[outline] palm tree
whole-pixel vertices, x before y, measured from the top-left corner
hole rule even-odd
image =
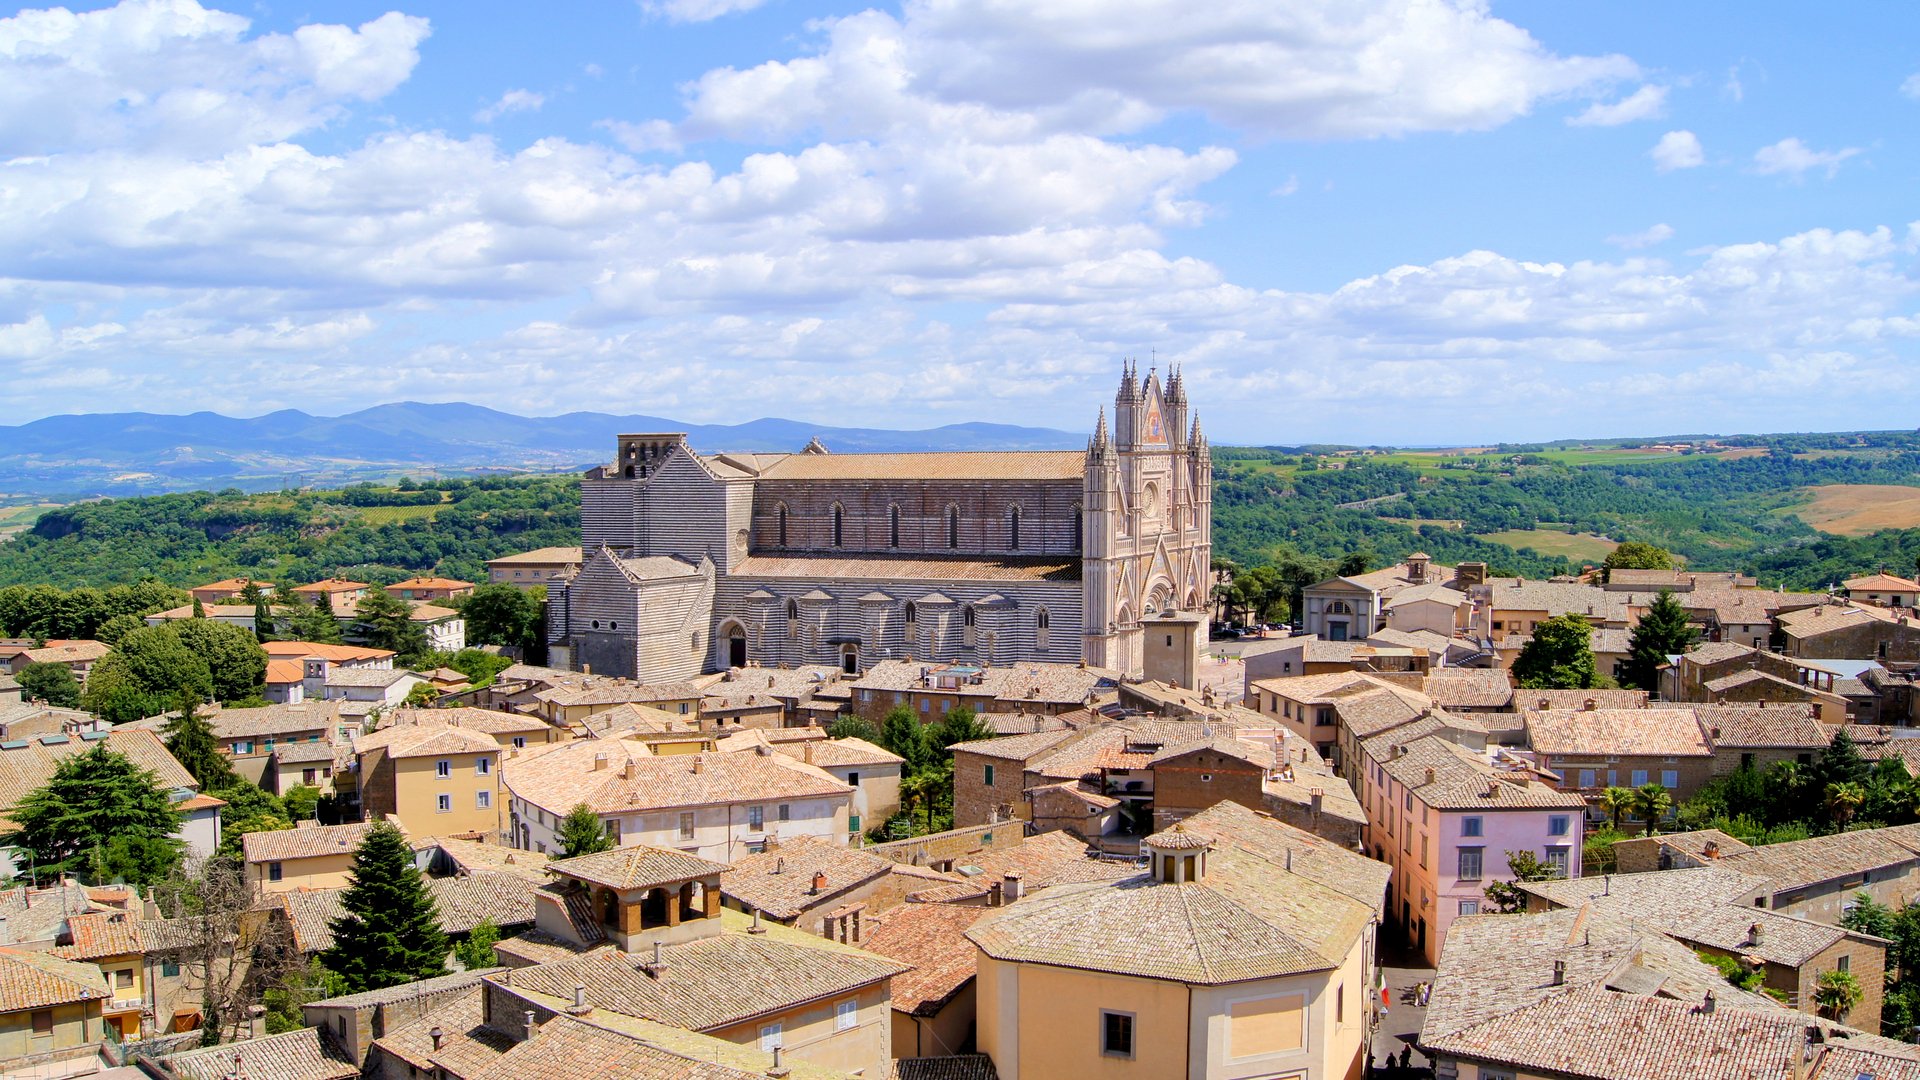
[[[1824,792],[1824,802],[1827,813],[1839,831],[1844,831],[1865,799],[1866,793],[1862,785],[1851,782],[1834,782],[1827,785]]]
[[[1856,977],[1847,971],[1830,970],[1820,974],[1813,998],[1822,1015],[1837,1021],[1843,1020],[1849,1011],[1860,1003],[1865,993]]]
[[[1607,787],[1598,799],[1599,807],[1610,816],[1614,831],[1620,831],[1623,818],[1635,805],[1635,791],[1630,787]]]
[[[930,770],[924,770],[902,778],[900,782],[900,798],[910,817],[915,807],[924,807],[926,811],[927,831],[932,832],[933,805],[939,780],[938,774]]]
[[[1646,821],[1646,835],[1654,835],[1657,831],[1658,823],[1672,806],[1671,796],[1664,787],[1656,783],[1649,783],[1630,791],[1631,803],[1635,813]]]

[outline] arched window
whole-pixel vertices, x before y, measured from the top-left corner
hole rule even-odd
[[[1050,630],[1050,613],[1047,608],[1042,607],[1035,610],[1035,633],[1036,647],[1041,650],[1046,650],[1049,644]]]
[[[1016,505],[1010,508],[1008,523],[1009,550],[1018,550],[1021,545],[1020,531],[1022,511],[1020,506]]]
[[[837,548],[844,545],[844,508],[836,502],[831,509],[831,521],[832,545]]]
[[[904,622],[910,634],[917,621],[917,603],[910,601],[905,603],[904,612]]]
[[[947,540],[949,549],[957,549],[960,545],[960,512],[957,506],[949,506],[947,510]]]
[[[971,605],[966,605],[962,611],[963,637],[963,644],[968,647],[976,645],[977,627],[976,629],[977,617],[976,609]]]
[[[799,611],[796,599],[788,599],[786,609],[786,617],[790,620],[797,620],[799,616]]]
[[[1082,551],[1084,547],[1085,513],[1082,505],[1076,503],[1073,507],[1074,528],[1072,542],[1075,553]]]
[[[780,547],[786,547],[788,543],[788,509],[783,502],[776,507],[777,527],[777,536],[776,545]]]
[[[888,510],[888,544],[890,548],[899,548],[901,543],[900,535],[901,531],[901,511],[897,505],[889,505]]]
[[[969,605],[963,609],[963,625],[969,628],[976,626],[977,617],[976,610],[973,606]]]
[[[1347,602],[1340,600],[1333,600],[1328,603],[1325,609],[1325,613],[1330,614],[1353,614],[1353,609]]]

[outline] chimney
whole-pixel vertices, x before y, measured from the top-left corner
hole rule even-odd
[[[609,755],[605,752],[601,752],[596,754],[593,760],[593,771],[603,771],[607,769],[609,762]]]
[[[1597,711],[1597,699],[1588,696],[1583,703],[1583,709],[1586,711]]]
[[[1536,709],[1545,710],[1549,709],[1550,705],[1549,699],[1541,698],[1537,700]]]
[[[656,939],[653,943],[653,952],[651,961],[644,966],[649,973],[657,973],[665,968],[664,962],[662,942]]]
[[[755,908],[753,912],[753,920],[748,932],[749,934],[760,935],[766,932],[761,923],[761,909]]]
[[[1717,841],[1709,840],[1705,844],[1703,850],[1704,856],[1708,859],[1718,859],[1720,856],[1720,850]]]
[[[591,665],[583,663],[581,667],[582,674],[589,676],[592,675]]]
[[[827,874],[823,871],[816,871],[813,876],[809,895],[818,895],[825,890],[827,883]]]
[[[1763,927],[1758,921],[1750,925],[1748,932],[1747,945],[1757,947],[1763,943]]]
[[[987,907],[1003,907],[1004,901],[1001,882],[992,882],[987,889]]]
[[[586,988],[584,984],[577,983],[573,992],[573,1002],[568,1014],[575,1016],[582,1016],[590,1014],[592,1010],[586,1001]]]
[[[630,780],[634,778],[636,770],[636,764],[631,758],[624,763],[621,771],[623,779]]]
[[[1556,986],[1560,986],[1565,984],[1566,976],[1566,961],[1557,959],[1553,961],[1553,972],[1551,985]]]
[[[432,1043],[433,1051],[437,1053],[441,1050],[444,1033],[442,1028],[437,1024],[430,1029],[429,1033]]]
[[[1324,804],[1324,792],[1322,788],[1315,787],[1309,789],[1311,814],[1317,819],[1322,812]]]
[[[1433,785],[1436,781],[1437,775],[1434,767],[1428,766],[1425,771],[1425,785]]]
[[[1289,846],[1284,853],[1284,865],[1287,872],[1291,873],[1293,869],[1294,850]]]
[[[777,875],[785,873],[784,858],[785,857],[781,856],[776,858],[776,865],[772,873]]]
[[[703,755],[699,754],[694,754],[692,764],[692,771],[694,775],[701,775],[704,771],[704,766]]]
[[[809,742],[803,745],[803,759],[804,763],[811,765],[815,763],[815,749],[812,743]]]
[[[526,1010],[523,1014],[523,1025],[524,1039],[529,1042],[536,1036],[537,1030],[534,1011]]]
[[[777,1045],[772,1048],[772,1065],[765,1075],[776,1080],[789,1076],[790,1070],[782,1065],[782,1047]]]
[[[256,1004],[248,1007],[249,1023],[249,1038],[257,1040],[265,1036],[265,1016],[266,1010],[264,1006]]]
[[[1018,871],[1009,871],[1004,874],[1001,891],[1003,902],[1008,904],[1018,901],[1023,895],[1022,873]]]
[[[1715,1011],[1716,999],[1714,994],[1710,988],[1706,993],[1700,1007],[1700,1013],[1707,1015],[1712,1015]]]

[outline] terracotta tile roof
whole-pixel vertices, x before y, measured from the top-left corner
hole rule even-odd
[[[209,592],[214,591],[239,592],[251,584],[269,592],[275,583],[264,581],[256,581],[242,577],[234,577],[192,587],[188,592]]]
[[[768,844],[766,851],[737,859],[721,877],[722,894],[780,921],[794,920],[810,909],[833,902],[837,895],[888,874],[897,864],[875,855],[806,835]],[[814,892],[815,874],[825,874],[825,889]]]
[[[1915,1051],[1909,1044],[1899,1043],[1890,1046],[1878,1045],[1852,1045],[1856,1040],[1827,1043],[1808,1080],[1920,1080],[1920,1051]]]
[[[699,723],[695,718],[676,714],[648,705],[632,702],[626,702],[608,709],[590,714],[577,722],[591,738],[614,738],[629,734],[692,734],[699,732]]]
[[[257,739],[302,733],[323,733],[323,741],[331,743],[334,731],[340,722],[340,702],[313,700],[287,704],[275,704],[250,708],[218,708],[207,711],[206,716],[216,735],[224,739],[247,738]]]
[[[1540,754],[1558,756],[1589,756],[1593,755],[1699,757],[1710,756],[1711,748],[1691,708],[1601,709],[1528,710],[1525,715],[1531,746]]]
[[[351,747],[335,745],[327,742],[301,741],[276,744],[272,752],[276,761],[282,765],[325,763],[340,766],[351,760]]]
[[[212,618],[252,618],[256,609],[250,604],[235,604],[201,603],[201,617]],[[169,621],[182,620],[195,617],[193,607],[189,604],[150,614],[145,618]]]
[[[1112,882],[1058,885],[991,912],[968,931],[968,937],[994,958],[1213,985],[1335,968],[1381,908],[1388,871],[1387,867],[1228,801],[1183,821],[1184,829],[1215,837],[1203,880],[1179,884],[1160,883],[1143,874]]]
[[[1503,578],[1490,580],[1487,585],[1472,588],[1471,594],[1487,596],[1496,614],[1518,611],[1544,611],[1550,618],[1566,614],[1578,614],[1597,622],[1622,622],[1628,618],[1627,594],[1609,592],[1599,587],[1572,583],[1532,581]]]
[[[556,683],[534,694],[535,700],[563,706],[697,700],[704,695],[703,683],[683,681],[651,684],[636,683],[625,679],[573,675],[567,681]]]
[[[110,647],[102,642],[87,640],[48,642],[45,647],[27,649],[18,654],[35,663],[45,662],[66,663],[88,662],[98,660],[110,651]]]
[[[95,960],[107,957],[144,953],[145,945],[139,930],[140,922],[132,913],[121,911],[108,911],[72,916],[67,921],[67,933],[72,942],[54,949],[55,954],[69,960]]]
[[[927,582],[952,581],[1079,581],[1081,574],[1080,560],[1049,557],[954,557],[924,556],[913,558],[873,555],[783,555],[757,554],[740,561],[730,576],[736,579],[794,579],[875,580]],[[914,599],[917,594],[902,599]]]
[[[645,970],[652,957],[604,949],[571,959],[514,970],[511,988],[570,1003],[576,984],[589,986],[588,1002],[595,1008],[698,1031],[725,1027],[805,1003],[846,994],[905,973],[907,965],[857,949],[827,947],[829,943],[800,945],[774,934],[723,933],[661,948],[664,966],[653,973]]]
[[[763,481],[798,481],[863,479],[906,480],[1052,480],[1081,482],[1084,478],[1085,455],[1078,451],[992,451],[984,452],[922,452],[916,453],[788,454],[760,474]]]
[[[454,724],[464,729],[493,735],[551,731],[553,727],[538,717],[517,713],[470,707],[460,707],[447,709],[423,709],[403,708],[390,711],[385,717],[386,726],[393,727],[422,723]]]
[[[496,967],[458,972],[390,987],[330,998],[314,1003],[331,1007],[356,1009],[409,1000],[476,984],[490,976],[499,974],[507,969]]]
[[[1386,685],[1376,685],[1368,688],[1352,687],[1328,695],[1342,725],[1356,737],[1363,739],[1416,718],[1432,707],[1431,699],[1420,693]]]
[[[1904,612],[1900,614],[1873,605],[1859,604],[1829,604],[1781,614],[1778,619],[1782,632],[1791,638],[1804,639],[1875,623],[1898,624],[1904,617]]]
[[[728,869],[727,865],[674,850],[634,844],[600,853],[550,861],[547,868],[556,875],[622,890],[642,889],[714,876]]]
[[[518,874],[538,883],[548,880],[546,868],[550,861],[547,855],[533,851],[516,849],[499,844],[484,843],[462,838],[434,836],[415,840],[412,845],[415,851],[436,850],[456,872],[471,873],[489,872]]]
[[[1884,867],[1920,863],[1920,826],[1907,825],[1878,829],[1852,831],[1763,846],[1735,855],[1723,856],[1721,862],[1743,872],[1765,876],[1776,891],[1787,891]]]
[[[1063,743],[1075,733],[1066,729],[1008,736],[953,744],[950,749],[1000,760],[1025,761],[1044,754]]]
[[[862,945],[870,951],[912,965],[912,970],[894,978],[892,985],[892,1007],[898,1011],[921,1016],[935,1016],[976,974],[976,957],[974,945],[964,932],[992,908],[924,903],[903,905],[871,918]]]
[[[0,1015],[84,1001],[108,998],[112,996],[99,969],[89,964],[72,961],[44,953],[12,948],[0,948]]]
[[[475,587],[473,582],[441,577],[412,577],[385,587],[390,591],[401,589],[470,589]]]
[[[496,954],[504,965],[515,966],[549,963],[574,957],[597,948],[612,946],[601,944],[585,947],[536,929],[503,940],[496,944]]]
[[[241,838],[245,860],[250,863],[280,861],[344,854],[352,855],[376,825],[373,821],[329,826],[318,826],[247,833]]]
[[[366,583],[335,577],[296,587],[292,591],[302,594],[331,593],[370,589],[375,587]]]
[[[124,755],[136,766],[154,772],[161,788],[194,790],[198,782],[168,751],[159,735],[151,730],[120,728],[77,736],[49,735],[0,743],[0,827],[10,827],[13,823],[3,815],[28,794],[47,783],[62,760],[102,743],[109,751]]]
[[[326,674],[326,685],[330,687],[378,688],[389,687],[408,678],[420,678],[415,673],[399,668],[386,669],[380,668],[335,668]]]
[[[776,752],[805,762],[811,749],[811,764],[821,767],[879,766],[904,764],[904,759],[879,746],[862,739],[849,737],[838,739],[826,739],[798,743],[790,742],[773,744]]]
[[[654,757],[644,744],[631,740],[583,740],[546,747],[506,760],[502,770],[504,783],[516,796],[560,815],[583,802],[599,812],[642,812],[739,803],[851,796],[853,789],[823,770],[775,753],[706,753]],[[609,760],[604,768],[594,769],[595,759],[603,753]]]
[[[383,749],[389,758],[427,757],[452,754],[498,754],[501,745],[488,734],[451,723],[416,717],[412,723],[384,726],[372,733],[355,738],[353,748],[356,756]]]
[[[1745,670],[1731,673],[1705,682],[1703,686],[1709,693],[1718,694],[1737,688],[1759,683],[1765,692],[1784,696],[1788,700],[1824,699],[1831,700],[1837,696],[1781,678],[1771,673],[1754,670]]]
[[[1805,704],[1788,705],[1748,703],[1730,703],[1725,705],[1698,705],[1693,708],[1703,727],[1707,729],[1711,743],[1717,747],[1738,748],[1797,748],[1813,750],[1823,749],[1831,743],[1830,737]]]
[[[1582,810],[1587,803],[1579,794],[1559,791],[1528,771],[1500,769],[1482,756],[1438,735],[1428,734],[1403,743],[1397,732],[1389,732],[1364,742],[1363,750],[1401,784],[1409,788],[1416,799],[1435,809],[1480,811],[1510,808]]]
[[[615,1022],[592,1023],[559,1014],[540,1026],[534,1038],[515,1043],[494,1061],[467,1075],[466,1080],[747,1080],[765,1075],[763,1071],[744,1069],[712,1060],[712,1052],[679,1053],[615,1028]],[[757,1047],[742,1046],[722,1053],[738,1061],[752,1053],[764,1066],[771,1056],[759,1054]]]
[[[976,868],[982,873],[966,876],[982,884],[1000,880],[1009,872],[1020,872],[1024,889],[1029,891],[1057,885],[1118,880],[1138,874],[1138,868],[1130,863],[1092,858],[1085,842],[1062,830],[1025,838],[1018,846],[976,853],[965,858],[967,868]]]
[[[547,547],[501,557],[487,561],[488,567],[499,566],[511,567],[517,564],[531,564],[580,563],[584,561],[584,550],[579,547]]]
[[[506,928],[533,923],[536,883],[521,875],[482,872],[468,876],[426,879],[426,889],[435,901],[442,929],[451,934],[467,933],[489,918],[499,927]],[[280,903],[292,931],[298,951],[311,954],[333,947],[332,923],[346,913],[343,888],[299,890],[279,895]]]
[[[1805,1018],[1792,1013],[1751,1011],[1722,1006],[1709,1013],[1687,1002],[1584,986],[1445,1035],[1420,1039],[1422,1046],[1438,1052],[1596,1080],[1746,1080],[1751,1077],[1789,1077],[1802,1064],[1805,1051]]]
[[[264,680],[264,685],[277,686],[299,683],[304,680],[304,666],[301,661],[292,659],[269,659]]]
[[[963,1054],[938,1057],[897,1059],[893,1061],[888,1080],[999,1080],[993,1060],[985,1054]]]
[[[1777,614],[1824,604],[1828,598],[1823,594],[1790,593],[1744,588],[1696,588],[1693,592],[1676,595],[1676,599],[1694,616],[1707,615],[1721,623],[1750,624],[1767,622]]]
[[[160,1058],[170,1072],[183,1080],[223,1080],[241,1074],[252,1080],[348,1080],[361,1074],[358,1066],[323,1029],[305,1028],[294,1031],[243,1042],[192,1049]]]
[[[374,1046],[419,1071],[430,1075],[435,1072],[436,1062],[458,1063],[461,1068],[453,1075],[466,1075],[508,1051],[515,1043],[504,1032],[486,1025],[483,1004],[483,987],[477,983],[466,992],[458,995],[411,1023],[391,1030],[374,1042]],[[433,1033],[436,1028],[442,1034],[436,1050]]]
[[[261,645],[271,659],[288,659],[301,660],[309,658],[324,659],[336,662],[374,661],[393,658],[396,654],[388,650],[358,646],[290,641],[270,641]]]
[[[1440,707],[1504,708],[1512,702],[1516,694],[1511,678],[1505,670],[1448,668],[1429,673],[1423,681],[1422,691]]]
[[[1616,689],[1564,690],[1556,689],[1523,689],[1515,689],[1513,705],[1518,710],[1575,710],[1584,708],[1586,700],[1593,700],[1598,709],[1639,709],[1648,707],[1651,698],[1647,691]]]
[[[1697,645],[1684,654],[1684,658],[1696,664],[1704,666],[1717,664],[1739,659],[1755,654],[1758,650],[1731,642],[1706,642]]]

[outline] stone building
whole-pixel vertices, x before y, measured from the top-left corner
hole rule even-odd
[[[616,461],[591,470],[582,478],[582,567],[549,587],[549,636],[556,655],[572,667],[653,682],[745,665],[830,664],[855,675],[888,658],[995,665],[1032,661],[1077,662],[1192,686],[1209,600],[1211,469],[1208,447],[1177,372],[1165,383],[1128,365],[1120,382],[1111,430],[1103,410],[1085,451],[833,454],[815,442],[795,454],[698,454],[679,433],[619,435]]]

